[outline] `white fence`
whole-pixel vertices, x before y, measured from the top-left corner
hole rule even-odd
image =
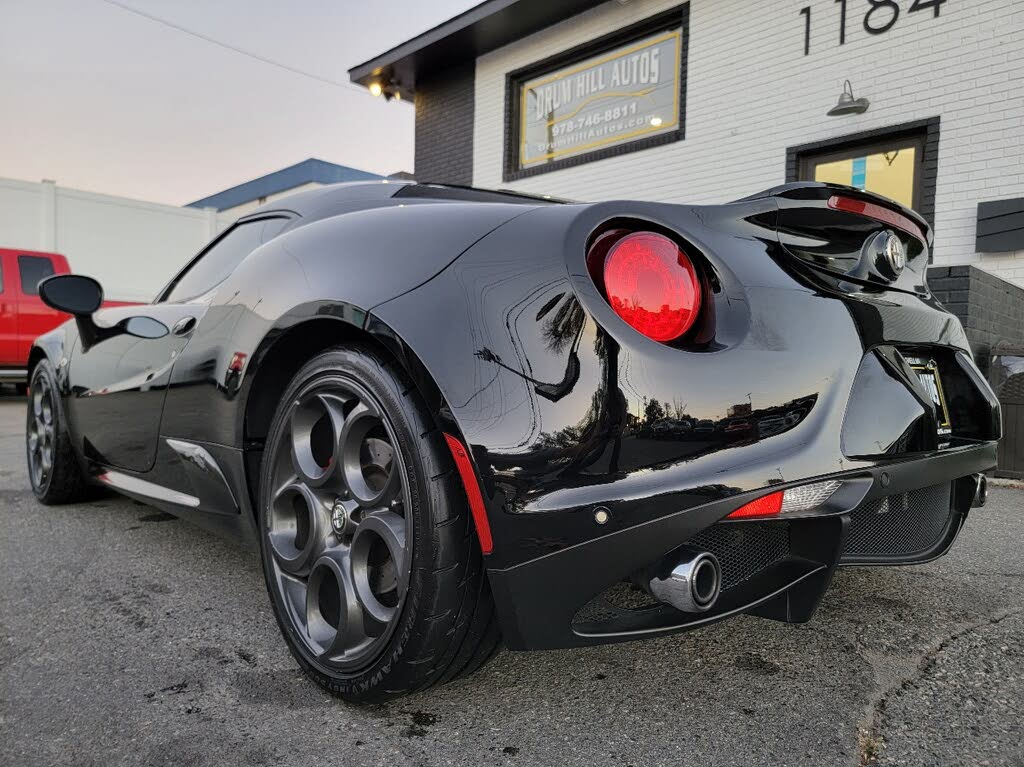
[[[171,276],[205,244],[234,220],[235,215],[220,215],[213,209],[198,209],[159,204],[63,188],[50,181],[36,183],[0,178],[0,248],[35,250],[61,253],[67,257],[73,272],[94,276],[103,284],[106,296],[115,300],[150,301]]]

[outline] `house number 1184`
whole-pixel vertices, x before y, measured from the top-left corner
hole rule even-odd
[[[873,35],[878,35],[889,31],[899,20],[901,8],[897,0],[866,0],[867,9],[862,20],[865,31]],[[948,0],[913,0],[907,13],[929,10],[933,10],[933,18],[940,17],[941,7]],[[850,0],[833,0],[839,7],[839,45],[845,44],[846,38],[847,23]],[[804,18],[805,39],[804,44],[804,55],[810,55],[811,25],[812,8],[808,6],[801,9],[800,13]]]

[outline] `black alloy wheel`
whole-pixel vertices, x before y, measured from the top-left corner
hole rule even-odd
[[[403,459],[392,427],[383,415],[380,403],[361,385],[345,377],[327,376],[304,388],[287,406],[284,428],[273,455],[270,498],[265,538],[272,555],[271,568],[288,613],[308,651],[327,667],[340,670],[358,669],[375,656],[392,635],[408,589],[413,531],[409,515],[410,499]]]
[[[353,701],[386,699],[470,672],[495,653],[500,639],[482,561],[463,493],[441,432],[432,426],[418,395],[393,365],[369,349],[335,349],[319,355],[297,373],[279,405],[264,452],[259,513],[261,549],[265,576],[277,619],[291,650],[306,672],[329,692]]]
[[[33,488],[46,488],[52,475],[55,447],[55,436],[56,426],[54,397],[49,377],[44,375],[34,376],[28,408],[28,419],[26,428],[29,472]]]
[[[68,432],[54,370],[49,361],[44,359],[35,366],[31,373],[27,403],[26,432],[26,451],[28,472],[33,492],[37,499],[48,505],[74,502],[89,499],[90,489],[74,449]]]

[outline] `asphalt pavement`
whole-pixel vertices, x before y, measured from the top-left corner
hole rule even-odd
[[[918,567],[842,570],[813,621],[798,627],[746,616],[693,633],[643,642],[580,650],[534,653],[503,652],[476,676],[386,705],[354,708],[324,694],[299,672],[277,631],[255,555],[156,510],[115,496],[82,505],[47,508],[33,500],[24,466],[22,399],[0,397],[0,765],[38,765],[579,765],[1024,765],[1024,489],[993,488],[988,507],[974,513],[948,557]]]

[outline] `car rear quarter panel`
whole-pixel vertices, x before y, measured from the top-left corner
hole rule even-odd
[[[920,325],[899,332],[964,346],[958,323],[911,296],[844,300],[822,293],[787,268],[773,227],[774,202],[763,200],[728,206],[698,208],[625,202],[539,209],[502,226],[474,246],[446,270],[416,290],[377,307],[372,313],[412,347],[440,388],[456,427],[472,450],[488,502],[495,546],[491,567],[505,567],[663,515],[733,494],[858,467],[841,453],[840,436],[845,405],[863,352],[894,328],[884,317],[893,309],[908,308]],[[703,350],[671,348],[642,337],[613,313],[587,274],[585,262],[586,241],[594,229],[623,217],[678,232],[691,252],[714,277],[709,309],[715,316],[713,343]],[[598,505],[612,510],[611,521],[600,527],[592,522]],[[651,427],[666,414],[675,426],[657,433]]]
[[[208,309],[174,367],[161,431],[164,436],[241,447],[244,437],[242,416],[250,387],[270,346],[289,328],[314,319],[334,319],[362,329],[369,309],[427,281],[488,232],[532,208],[523,205],[419,204],[365,210],[317,221],[280,236],[253,252],[217,290]],[[236,354],[246,359],[241,375],[233,374],[229,367]]]

